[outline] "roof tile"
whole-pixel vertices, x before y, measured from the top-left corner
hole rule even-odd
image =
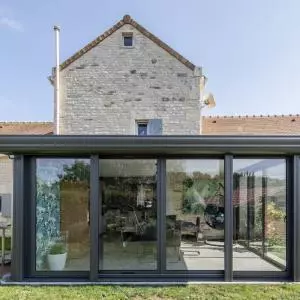
[[[300,135],[300,117],[297,113],[296,115],[285,115],[261,116],[263,115],[257,116],[209,116],[203,117],[203,134],[206,135]]]
[[[53,132],[53,123],[51,122],[0,122],[0,135],[41,135],[52,134]]]

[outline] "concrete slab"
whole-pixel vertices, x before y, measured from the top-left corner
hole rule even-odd
[[[217,242],[206,244],[204,243],[182,242],[180,248],[180,260],[174,247],[167,247],[167,270],[224,270],[224,247],[223,243]],[[120,243],[105,244],[104,250],[103,269],[106,270],[155,270],[157,263],[157,250],[154,242],[133,242],[124,247]],[[248,250],[244,247],[236,244],[233,248],[233,271],[281,271],[278,267],[263,259],[258,255]],[[68,261],[65,270],[89,270],[89,256]]]

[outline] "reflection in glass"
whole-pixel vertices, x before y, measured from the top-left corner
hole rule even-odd
[[[36,160],[36,270],[49,270],[53,271],[72,270],[89,270],[90,235],[89,226],[89,193],[90,161],[87,159],[47,159],[42,158]]]
[[[233,201],[234,225],[233,270],[274,271],[286,270],[286,164],[284,159],[234,159],[234,172],[233,183],[234,181]]]
[[[100,270],[155,270],[157,267],[157,224],[156,177],[156,160],[104,159],[100,161],[100,185],[102,196],[102,222],[100,225],[100,232],[102,240],[102,257],[100,254]]]
[[[167,262],[166,269],[171,270],[224,270],[224,164],[223,160],[191,160],[167,160],[166,167],[167,174],[166,225],[166,258]]]
[[[3,260],[10,263],[12,255],[12,231],[13,219],[12,221],[13,215],[13,182],[13,161],[9,157],[5,155],[0,153],[0,222],[2,229],[0,234],[2,235],[4,230],[5,241],[3,239],[4,245],[4,250],[1,244],[1,257],[3,253]],[[11,271],[9,267],[7,271]]]

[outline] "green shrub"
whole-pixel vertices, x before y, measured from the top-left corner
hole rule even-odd
[[[66,248],[64,244],[62,243],[57,243],[55,244],[54,244],[50,247],[49,252],[50,255],[55,255],[62,254],[66,253]]]

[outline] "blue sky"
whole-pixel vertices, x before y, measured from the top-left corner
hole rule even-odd
[[[47,79],[54,64],[54,45],[53,24],[61,25],[61,59],[64,60],[118,21],[125,14],[130,14],[134,19],[195,64],[202,67],[208,78],[207,91],[212,91],[218,104],[214,109],[206,110],[205,114],[219,115],[286,114],[300,114],[300,0],[191,0],[187,1],[177,0],[100,0],[54,0],[48,1],[26,0],[0,0],[1,66],[0,95],[0,121],[40,121],[53,120],[53,90]]]

